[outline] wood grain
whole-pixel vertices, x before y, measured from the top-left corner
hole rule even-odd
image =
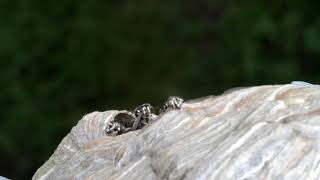
[[[211,96],[193,101],[186,101],[180,110],[172,110],[165,113],[145,128],[114,137],[106,136],[104,130],[107,124],[119,111],[94,112],[84,116],[62,141],[48,161],[35,173],[33,179],[117,179],[121,180],[134,179],[224,179],[255,179],[282,179],[286,180],[301,179],[320,179],[320,85],[295,83],[286,85],[272,85],[246,88],[226,93],[220,96]]]

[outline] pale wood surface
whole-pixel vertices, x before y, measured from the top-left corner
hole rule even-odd
[[[288,180],[299,179],[320,179],[320,86],[309,84],[294,83],[296,84],[252,87],[232,91],[219,96],[213,96],[185,102],[180,110],[172,110],[159,117],[155,122],[145,128],[114,137],[106,136],[104,132],[107,122],[115,116],[119,111],[94,112],[83,117],[79,122],[63,140],[50,158],[35,174],[33,179],[119,179],[123,180],[134,179],[235,179],[284,179]]]

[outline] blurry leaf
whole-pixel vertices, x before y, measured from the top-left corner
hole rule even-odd
[[[305,46],[308,51],[320,53],[320,30],[316,27],[310,27],[305,31],[304,36],[304,40]]]

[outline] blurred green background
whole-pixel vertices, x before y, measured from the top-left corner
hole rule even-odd
[[[33,174],[49,157],[63,138],[84,114],[97,110],[102,111],[110,109],[132,109],[137,105],[146,102],[158,105],[170,95],[177,95],[190,99],[220,93],[229,88],[241,86],[288,83],[294,80],[302,80],[313,83],[318,83],[320,79],[319,65],[320,49],[320,1],[313,0],[305,1],[267,1],[257,0],[253,2],[234,1],[186,0],[141,0],[137,1],[71,0],[58,1],[50,0],[0,0],[0,104],[1,108],[0,119],[0,156],[1,160],[0,175],[15,179],[30,179]]]

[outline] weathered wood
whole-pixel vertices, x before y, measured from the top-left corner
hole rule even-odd
[[[94,112],[85,116],[79,122],[63,140],[49,160],[35,173],[33,179],[172,179],[260,179],[320,179],[320,86],[309,84],[294,83],[289,85],[261,86],[241,89],[218,96],[214,96],[185,102],[180,110],[171,110],[162,115],[150,125],[140,130],[129,132],[119,136],[112,137],[106,136],[104,130],[107,124],[119,111]]]

